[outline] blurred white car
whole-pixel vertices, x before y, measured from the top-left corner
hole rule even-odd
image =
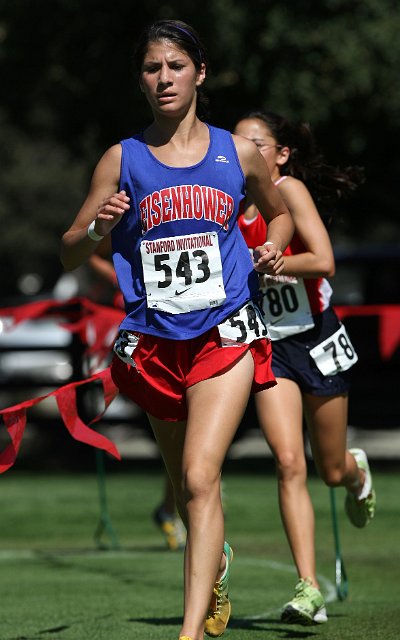
[[[71,355],[72,338],[71,333],[60,325],[61,318],[41,318],[34,320],[23,321],[12,328],[11,318],[0,317],[0,383],[8,385],[15,383],[33,384],[57,385],[69,381],[73,373],[72,354]]]

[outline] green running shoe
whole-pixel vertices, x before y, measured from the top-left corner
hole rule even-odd
[[[292,624],[310,625],[323,623],[328,621],[324,598],[319,590],[312,585],[311,578],[305,578],[298,581],[295,587],[295,594],[293,599],[284,605],[281,615],[281,621]]]
[[[361,494],[358,497],[347,491],[345,502],[345,509],[348,517],[351,523],[358,528],[362,528],[366,526],[374,516],[376,505],[376,495],[372,485],[372,480],[366,453],[361,449],[354,448],[349,451],[355,458],[358,468],[362,469],[365,473],[365,480]]]
[[[233,551],[226,541],[224,544],[224,553],[226,557],[226,567],[223,575],[215,584],[205,624],[205,632],[208,636],[215,637],[222,636],[227,626],[231,611],[231,605],[228,594],[230,573],[230,567],[233,560]]]

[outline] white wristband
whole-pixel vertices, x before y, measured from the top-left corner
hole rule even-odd
[[[266,241],[264,244],[264,246],[269,245],[275,245],[275,243],[271,241]]]
[[[104,236],[100,235],[96,232],[94,228],[95,226],[95,221],[94,221],[88,226],[87,233],[90,239],[96,242],[98,242],[104,238]]]

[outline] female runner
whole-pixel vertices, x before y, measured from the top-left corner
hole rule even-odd
[[[228,579],[232,550],[224,540],[224,521],[220,495],[220,474],[224,458],[243,414],[250,392],[275,384],[270,368],[270,347],[257,306],[258,272],[279,274],[283,266],[282,252],[290,241],[293,231],[292,218],[270,178],[266,164],[253,143],[207,124],[197,115],[202,103],[202,87],[207,71],[206,51],[193,27],[176,20],[161,20],[149,26],[138,40],[135,57],[140,87],[149,104],[154,121],[145,129],[107,150],[94,171],[89,193],[70,229],[63,235],[61,256],[65,268],[71,270],[86,261],[102,238],[111,233],[114,265],[125,303],[126,316],[121,324],[111,371],[118,388],[147,412],[173,485],[179,510],[187,529],[184,570],[184,615],[180,639],[202,640],[204,632],[216,637],[223,634],[229,617]],[[253,263],[237,224],[238,204],[248,190],[268,224],[268,244],[257,249]]]
[[[359,178],[355,169],[341,170],[325,165],[316,150],[314,139],[307,125],[294,126],[283,117],[271,112],[253,111],[244,116],[235,126],[235,133],[253,141],[258,147],[269,169],[272,178],[290,211],[295,225],[295,234],[285,253],[285,265],[278,276],[262,276],[263,304],[273,348],[272,368],[279,384],[267,393],[261,391],[255,394],[256,409],[261,427],[276,460],[280,512],[299,578],[293,599],[284,606],[281,617],[286,622],[307,624],[327,622],[325,603],[316,577],[314,538],[314,513],[307,487],[307,472],[303,438],[303,409],[306,417],[314,460],[320,476],[330,487],[343,486],[346,490],[346,511],[351,522],[358,527],[364,527],[375,514],[375,495],[365,452],[359,449],[346,450],[348,395],[349,386],[345,371],[355,363],[357,358],[344,327],[339,321],[330,303],[332,290],[326,278],[334,274],[335,267],[333,253],[328,234],[309,190],[319,199],[332,201],[355,187]],[[248,197],[238,222],[248,246],[253,248],[262,243],[267,236],[267,227],[254,202]]]

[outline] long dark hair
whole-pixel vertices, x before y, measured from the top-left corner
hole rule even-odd
[[[202,62],[209,68],[207,52],[198,35],[194,28],[184,22],[177,20],[171,20],[163,19],[155,22],[147,26],[140,35],[136,43],[133,58],[136,69],[140,73],[141,68],[150,42],[156,42],[162,40],[167,40],[186,53],[192,61],[197,71],[200,71]],[[204,120],[208,115],[208,109],[209,101],[203,90],[202,86],[197,88],[197,104],[196,111],[199,118]]]
[[[265,123],[270,130],[278,145],[287,146],[291,151],[288,161],[280,169],[282,175],[290,175],[303,181],[310,191],[317,204],[331,205],[337,200],[347,196],[365,181],[363,168],[358,166],[341,168],[327,164],[319,150],[309,124],[305,123],[294,124],[284,117],[271,111],[253,110],[246,113],[241,119],[256,118]]]

